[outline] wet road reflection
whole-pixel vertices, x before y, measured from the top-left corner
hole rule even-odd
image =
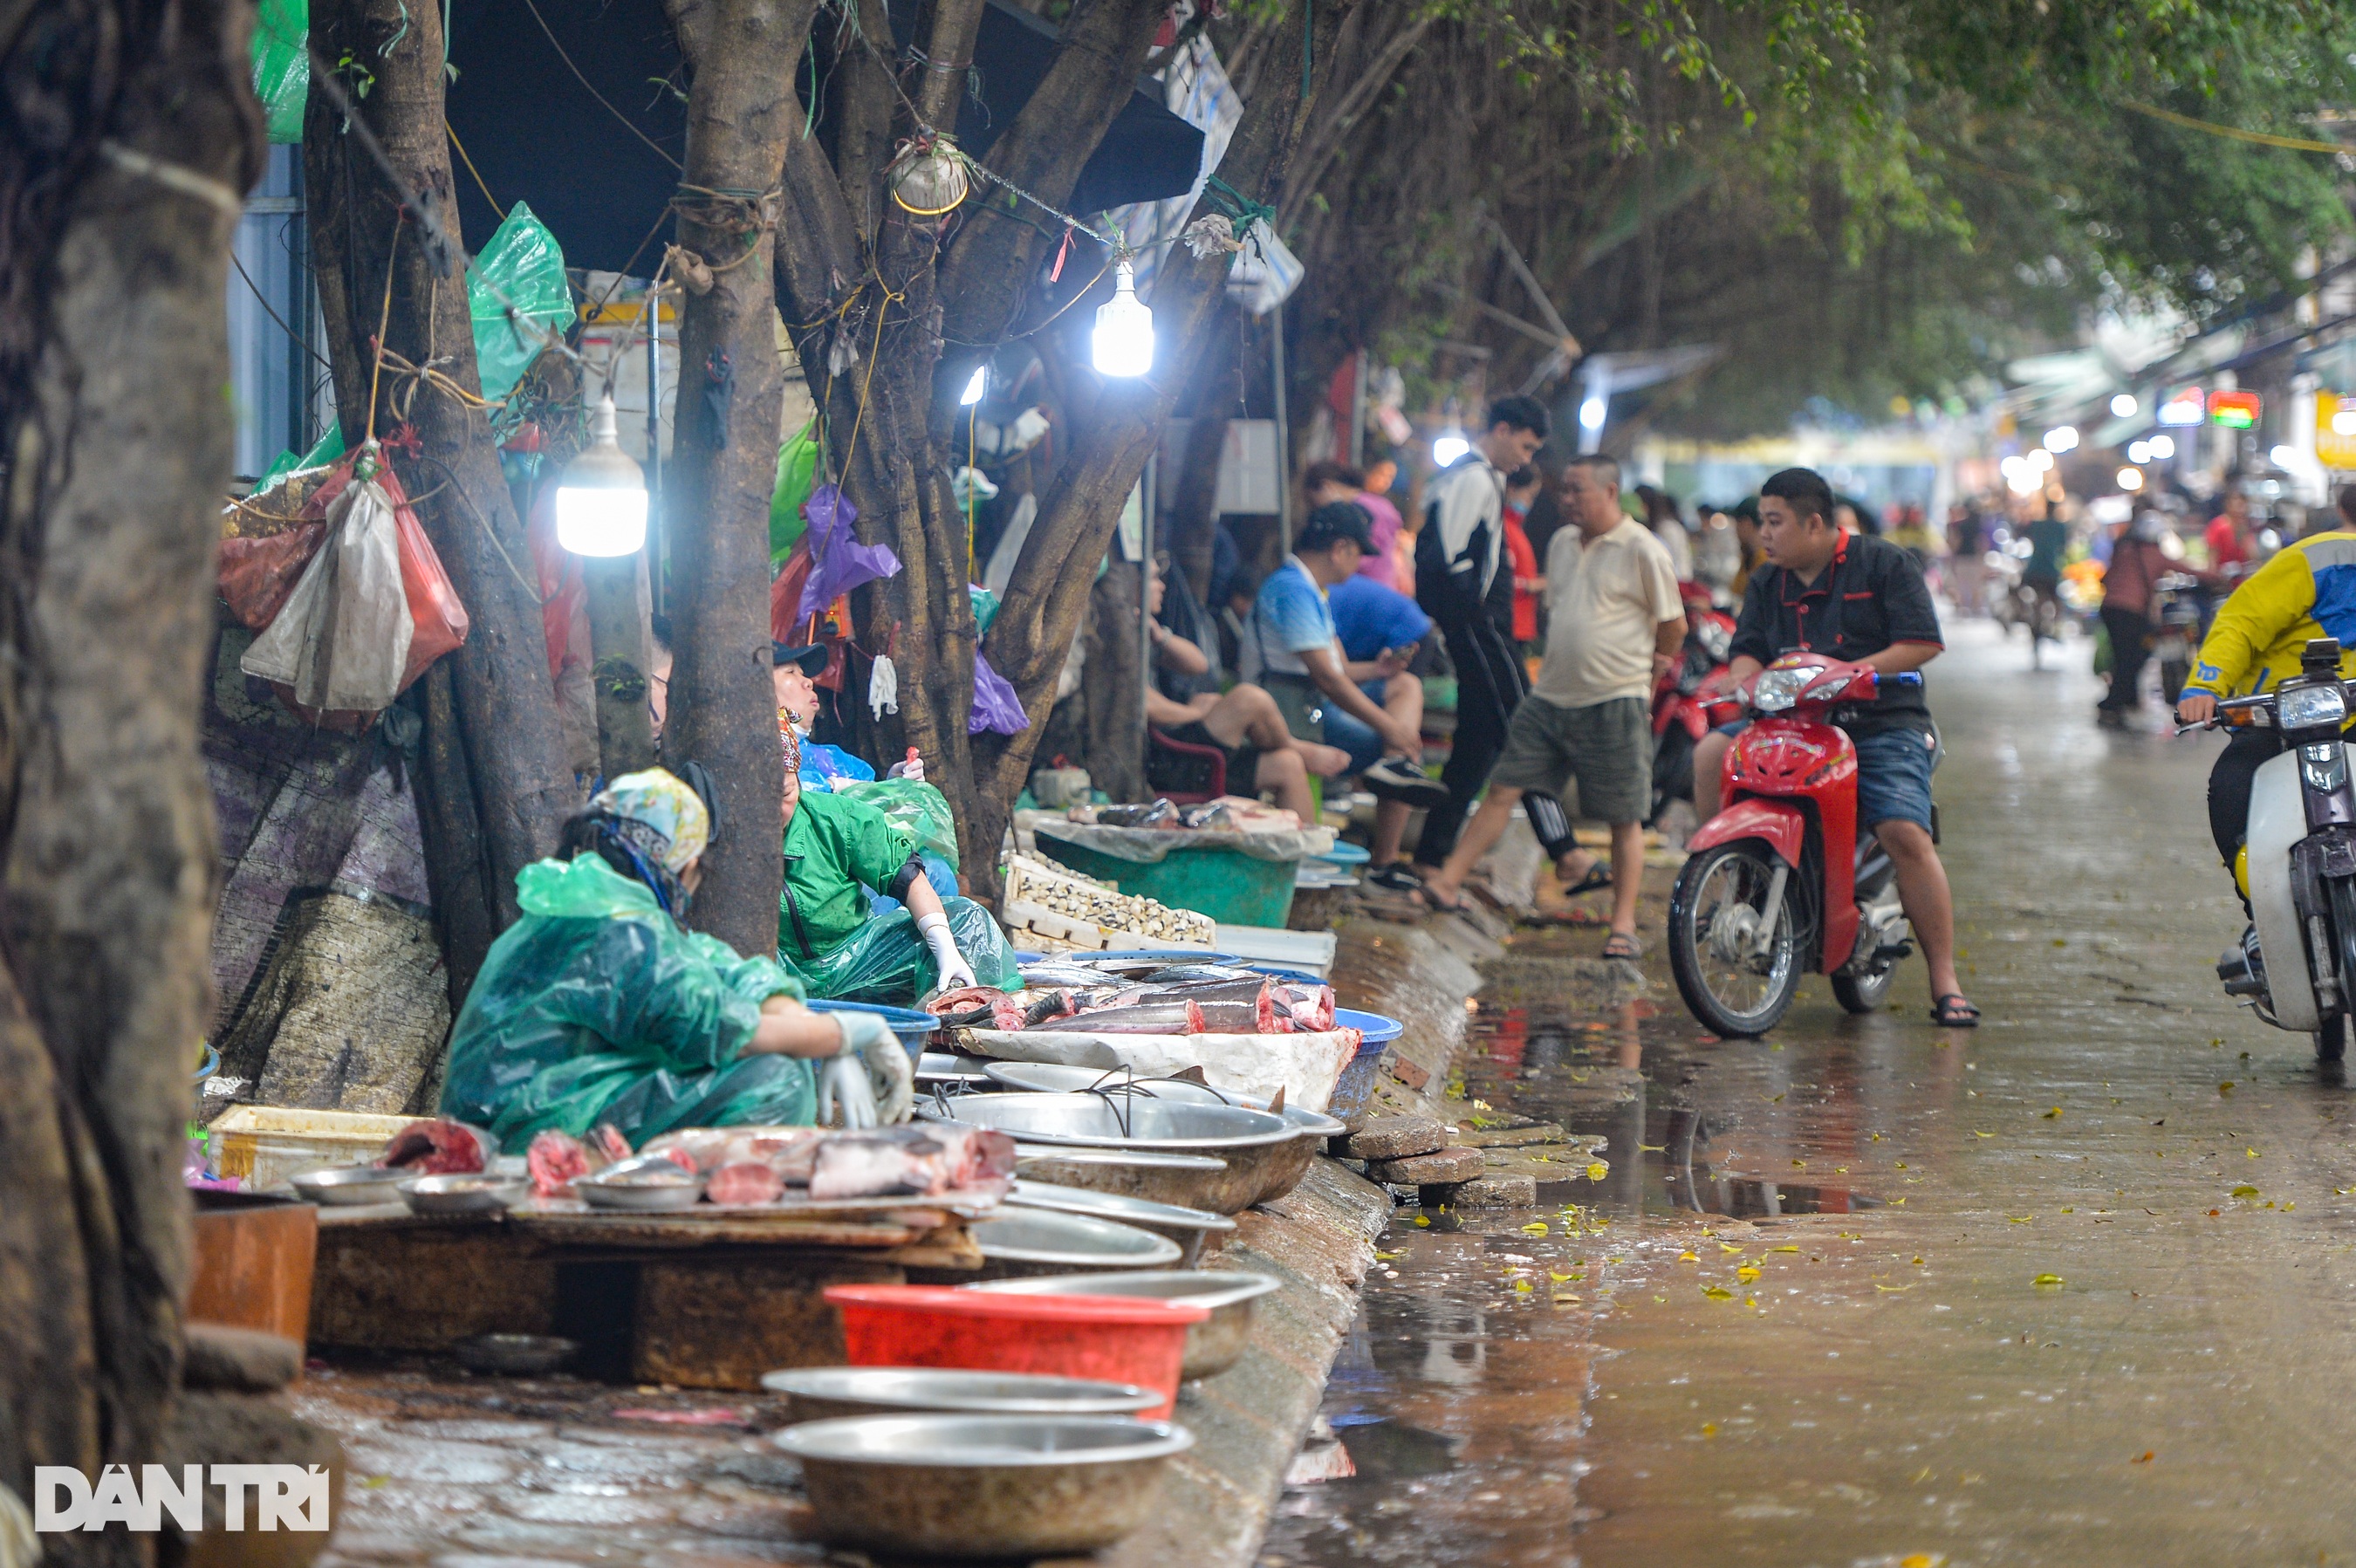
[[[2216,744],[2098,733],[2090,676],[2027,672],[2025,653],[1966,631],[1933,673],[1951,758],[1938,778],[1967,981],[1988,1019],[1977,1034],[1933,1031],[1918,961],[1907,965],[1886,1014],[1849,1018],[1816,983],[1770,1040],[1717,1042],[1697,1030],[1661,973],[1652,997],[1603,1017],[1568,1011],[1547,960],[1592,952],[1590,932],[1525,931],[1483,998],[1462,1114],[1527,1118],[1607,1138],[1608,1180],[1549,1189],[1540,1208],[1419,1218],[1402,1209],[1326,1407],[1357,1476],[1290,1490],[1269,1563],[1877,1564],[2356,1563],[2356,1497],[2343,1458],[2356,1402],[2346,1316],[2356,1297],[2356,1102],[2319,1073],[2304,1038],[2267,1029],[2217,993],[2211,967],[2241,919],[2206,843],[2201,791]]]

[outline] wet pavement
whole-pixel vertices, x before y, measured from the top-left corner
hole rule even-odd
[[[2269,1029],[2220,993],[2211,967],[2242,920],[2205,835],[2204,776],[2221,742],[2097,731],[2084,642],[2069,644],[2066,671],[2030,674],[2026,649],[1966,626],[1932,676],[1950,756],[1937,779],[1966,983],[1987,1018],[1976,1033],[1933,1030],[1919,959],[1904,965],[1887,1012],[1847,1016],[1818,978],[1767,1040],[1714,1041],[1687,1018],[1655,952],[1653,998],[1601,1016],[1564,1005],[1558,959],[1594,953],[1601,929],[1524,928],[1489,980],[1453,1112],[1465,1126],[1526,1117],[1610,1138],[1604,1196],[1589,1208],[1398,1213],[1324,1407],[1342,1445],[1307,1459],[1356,1475],[1289,1489],[1263,1564],[1687,1564],[2334,1563],[2356,1562],[2356,1496],[2346,1455],[2356,1394],[2345,1320],[2356,1292],[2356,1098],[2319,1074],[2307,1038]]]

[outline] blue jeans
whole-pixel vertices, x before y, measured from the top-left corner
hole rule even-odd
[[[1386,745],[1379,734],[1370,725],[1329,703],[1323,712],[1323,742],[1349,753],[1351,773],[1361,771],[1381,758]],[[1360,691],[1379,708],[1384,703],[1386,682],[1372,681],[1360,683]]]

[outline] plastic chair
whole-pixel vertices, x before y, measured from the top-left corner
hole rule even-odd
[[[1217,746],[1178,740],[1157,729],[1150,729],[1146,773],[1158,793],[1180,806],[1205,803],[1226,793],[1226,755]],[[1173,777],[1191,777],[1200,773],[1206,788],[1198,789],[1164,787],[1160,780]],[[1156,768],[1155,751],[1166,754],[1164,768]]]

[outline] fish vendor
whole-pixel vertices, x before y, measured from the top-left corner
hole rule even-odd
[[[742,957],[712,936],[686,930],[680,922],[699,883],[712,816],[705,800],[684,780],[658,768],[616,779],[563,828],[563,856],[527,865],[516,878],[522,918],[494,942],[456,1019],[440,1106],[442,1114],[487,1129],[511,1152],[549,1128],[580,1137],[610,1122],[635,1146],[670,1129],[732,1124],[809,1124],[822,1119],[825,1099],[841,1099],[850,1126],[904,1118],[914,1098],[906,1050],[878,1015],[855,1011],[819,1013],[803,1005],[804,988],[773,956]]]
[[[1019,973],[995,922],[984,908],[958,896],[943,897],[928,879],[923,858],[881,810],[866,801],[806,786],[799,728],[781,714],[779,736],[784,763],[781,810],[784,880],[778,918],[779,960],[819,996],[906,1002],[924,994],[974,986],[978,970],[988,983],[1008,990],[1020,988]],[[871,907],[868,889],[897,901],[901,907],[878,916]]]
[[[826,645],[816,643],[795,646],[773,641],[772,686],[781,725],[790,715],[802,737],[799,776],[804,788],[828,791],[842,782],[869,782],[877,778],[873,767],[850,751],[807,738],[821,709],[816,681],[825,671],[831,656]]]

